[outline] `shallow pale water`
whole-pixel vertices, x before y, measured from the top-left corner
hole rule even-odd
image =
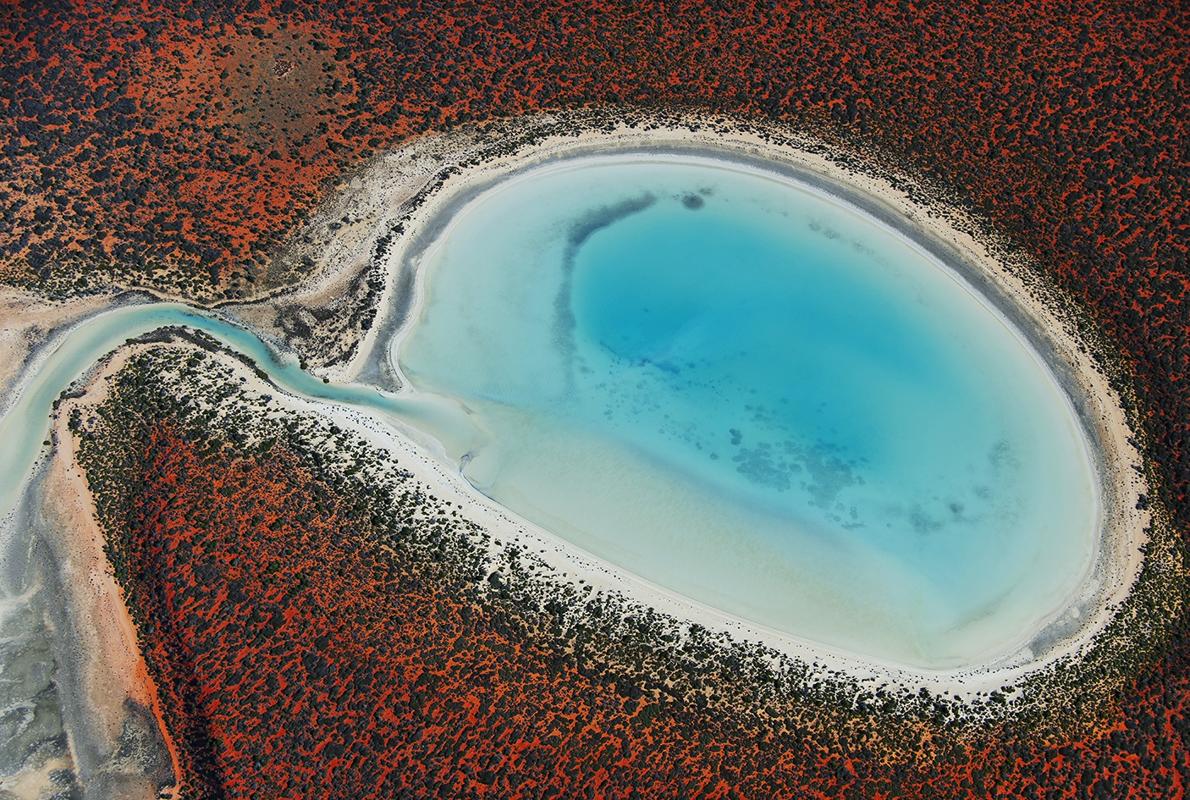
[[[412,389],[462,402],[486,433],[487,441],[466,456],[464,474],[482,491],[525,517],[648,580],[703,603],[787,633],[864,655],[921,667],[962,666],[1012,648],[1068,597],[1083,576],[1098,532],[1098,502],[1086,442],[1067,398],[1026,341],[953,273],[906,239],[847,205],[770,173],[707,159],[629,155],[565,161],[503,181],[463,207],[422,259],[425,303],[395,352]]]

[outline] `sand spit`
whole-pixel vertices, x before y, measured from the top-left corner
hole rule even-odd
[[[57,402],[45,445],[23,482],[21,496],[2,522],[4,590],[6,713],[34,709],[7,744],[16,771],[0,780],[0,789],[22,797],[56,796],[69,788],[85,797],[170,797],[176,769],[171,765],[170,746],[155,718],[156,696],[139,649],[135,630],[105,554],[103,533],[98,527],[88,486],[74,459],[74,439],[64,423],[78,396]],[[28,376],[54,353],[59,337],[47,335],[28,352]],[[80,302],[78,314],[66,313],[61,324],[68,325],[92,308]],[[53,739],[37,739],[52,718],[57,726]],[[45,685],[29,683],[42,674]],[[122,353],[113,357],[118,365],[127,357]]]
[[[40,487],[46,525],[45,534],[58,575],[57,586],[63,611],[58,624],[68,629],[59,633],[65,679],[74,686],[63,707],[79,774],[88,791],[101,786],[124,797],[160,798],[177,796],[172,781],[177,772],[176,752],[165,726],[158,724],[159,708],[155,687],[138,646],[136,630],[104,550],[104,535],[99,526],[85,475],[76,460],[75,439],[68,429],[68,421],[79,400],[73,398],[61,404],[52,429],[53,454]],[[88,402],[101,401],[107,392],[103,377],[121,368],[133,350],[125,348],[110,359],[86,385]]]
[[[383,301],[386,269],[379,256],[400,216],[436,180],[444,164],[481,155],[489,136],[471,129],[444,136],[424,136],[371,161],[339,180],[328,197],[276,258],[280,270],[305,277],[295,285],[279,289],[251,302],[229,302],[218,305],[229,317],[252,328],[261,337],[293,350],[311,373],[335,382],[356,376],[351,370],[364,333],[370,329]]]
[[[1105,525],[1083,591],[1021,638],[1017,652],[974,669],[941,671],[905,670],[893,664],[871,662],[727,616],[642,581],[500,508],[470,489],[468,505],[486,506],[493,532],[535,537],[562,570],[584,564],[584,577],[597,585],[629,591],[639,601],[710,627],[763,643],[802,659],[828,662],[833,668],[949,692],[980,691],[1012,683],[1046,665],[1079,652],[1110,619],[1138,575],[1150,517],[1141,498],[1147,494],[1129,424],[1120,401],[1079,336],[1076,325],[1021,264],[1008,264],[1005,246],[981,231],[976,222],[949,208],[920,200],[926,194],[904,178],[867,171],[815,141],[791,138],[787,132],[700,121],[594,125],[582,118],[544,117],[504,126],[503,139],[477,151],[473,135],[462,139],[458,151],[442,146],[451,136],[439,140],[440,170],[400,213],[378,221],[373,241],[374,269],[384,270],[385,289],[376,309],[376,319],[357,346],[340,341],[339,351],[354,347],[355,355],[335,376],[402,383],[389,358],[389,337],[400,337],[407,321],[416,318],[422,297],[417,258],[456,210],[493,184],[532,168],[562,159],[626,152],[691,154],[760,166],[815,187],[871,214],[947,264],[1003,314],[1031,342],[1068,393],[1090,441],[1100,476]],[[439,452],[436,472],[454,482],[458,469]]]

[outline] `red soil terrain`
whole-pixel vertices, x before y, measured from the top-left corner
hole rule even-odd
[[[342,797],[559,798],[903,798],[936,797],[1171,798],[1185,796],[1190,759],[1184,734],[1190,685],[1190,642],[1184,617],[1158,657],[1140,660],[1094,723],[1070,729],[1009,718],[972,729],[872,707],[836,708],[787,683],[758,691],[773,675],[751,670],[748,659],[677,641],[661,626],[642,636],[620,636],[594,616],[579,626],[558,624],[568,609],[583,605],[579,595],[518,594],[516,573],[496,581],[466,539],[468,528],[455,511],[403,477],[392,492],[377,480],[328,477],[325,453],[350,449],[359,464],[373,464],[374,454],[324,432],[303,438],[276,426],[254,443],[249,422],[215,422],[189,400],[190,390],[163,388],[157,369],[183,361],[174,350],[121,374],[116,399],[80,426],[81,456],[109,534],[109,553],[134,615],[172,739],[180,746],[183,796],[254,798]],[[235,399],[238,383],[231,378],[200,391],[245,415],[261,413]],[[1103,691],[1081,677],[1075,695]]]

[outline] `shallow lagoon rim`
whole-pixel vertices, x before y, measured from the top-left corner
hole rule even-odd
[[[1147,515],[1135,507],[1145,485],[1132,466],[1139,462],[1123,410],[1116,396],[1054,304],[1041,301],[1016,273],[990,254],[991,235],[967,233],[974,227],[964,216],[942,205],[923,206],[888,180],[822,155],[822,146],[770,141],[769,135],[662,127],[644,130],[624,126],[616,131],[596,130],[538,140],[487,159],[466,159],[401,217],[405,232],[381,258],[387,269],[387,293],[379,321],[356,360],[371,377],[388,377],[398,386],[407,386],[396,358],[425,301],[425,281],[419,267],[465,207],[500,184],[547,168],[571,169],[579,159],[704,160],[720,168],[757,173],[813,193],[892,232],[920,252],[996,315],[1054,380],[1078,424],[1090,462],[1100,506],[1098,533],[1086,555],[1077,589],[1058,608],[1048,610],[1008,648],[1001,647],[967,664],[928,666],[891,662],[768,627],[657,585],[584,549],[564,536],[545,529],[496,504],[501,511],[512,515],[521,532],[530,532],[583,562],[619,573],[611,583],[659,609],[748,638],[755,638],[806,661],[826,661],[858,673],[893,671],[920,682],[967,687],[1012,681],[1058,658],[1081,651],[1110,620],[1113,606],[1126,596],[1139,571]]]
[[[622,569],[602,562],[572,543],[520,519],[473,488],[434,444],[402,435],[405,425],[385,434],[389,449],[407,454],[411,464],[423,464],[426,479],[465,500],[471,513],[481,517],[495,536],[510,539],[523,533],[549,547],[543,556],[558,572],[585,577],[592,588],[614,592],[675,618],[697,623],[740,640],[756,642],[805,664],[863,679],[969,697],[1020,682],[1061,657],[1086,655],[1115,612],[1117,602],[1126,599],[1139,570],[1148,514],[1135,508],[1136,494],[1148,490],[1135,467],[1139,462],[1124,413],[1091,359],[1055,320],[1057,341],[1071,347],[1074,377],[1103,388],[1103,395],[1088,394],[1098,425],[1091,429],[1107,443],[1101,455],[1113,460],[1114,469],[1100,474],[1119,481],[1109,483],[1109,526],[1102,531],[1103,539],[1116,546],[1100,554],[1082,598],[1075,601],[1085,610],[1075,630],[1068,625],[1049,626],[1026,652],[964,669],[926,669],[879,661],[749,623],[653,586]],[[373,268],[387,268],[387,297],[391,306],[395,286],[400,286],[405,257],[413,255],[421,220],[450,205],[463,193],[524,168],[579,152],[641,151],[641,143],[719,154],[724,149],[722,132],[701,135],[700,147],[690,147],[690,139],[700,139],[684,130],[643,132],[630,128],[619,137],[602,132],[577,143],[572,136],[558,136],[493,160],[475,160],[473,150],[457,147],[438,163],[444,167],[470,159],[467,169],[451,172],[435,191],[420,192],[413,203],[400,206],[374,233],[369,248],[382,239],[393,244],[372,250]],[[331,397],[323,396],[322,380],[306,375],[314,390],[290,380],[287,369],[276,374],[276,351],[231,322],[236,319],[235,304],[225,304],[224,311],[206,313],[125,291],[116,298],[117,308],[86,313],[55,329],[25,362],[25,373],[8,400],[19,398],[40,366],[64,342],[103,320],[119,318],[124,331],[135,326],[137,319],[169,306],[177,311],[176,319],[149,322],[147,330],[180,325],[206,330],[232,351],[251,352],[251,360],[270,374],[274,386],[297,396],[325,397],[333,402],[317,401],[325,413],[351,420],[339,406],[337,385],[355,394],[384,382],[383,376],[361,375],[364,385],[350,386],[351,373],[330,382]],[[730,140],[736,156],[758,150],[779,160],[797,152],[787,146],[777,147],[756,138]],[[382,358],[387,349],[364,343],[356,361]],[[124,332],[107,345],[87,344],[97,358],[120,346]],[[395,329],[401,315],[392,314],[385,324],[383,312],[370,332]],[[829,161],[809,152],[810,172],[832,167]],[[844,181],[853,177],[836,165],[830,179]],[[1042,305],[1037,313],[1040,320],[1054,320],[1053,312]],[[929,214],[921,205],[908,203],[907,213]],[[987,269],[994,278],[1000,266],[989,258]],[[409,235],[393,236],[397,223],[403,224]],[[982,252],[974,243],[975,259]],[[85,367],[75,378],[91,372]],[[1022,290],[1023,303],[1031,296]],[[362,405],[349,398],[347,405]]]

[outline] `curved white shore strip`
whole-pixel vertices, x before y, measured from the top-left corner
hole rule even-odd
[[[547,546],[545,551],[566,554],[553,565],[563,571],[578,561],[586,565],[588,582],[624,590],[642,602],[742,638],[757,640],[803,659],[859,675],[895,674],[895,682],[963,693],[998,688],[1078,651],[1101,630],[1130,589],[1139,571],[1150,515],[1136,502],[1147,490],[1137,469],[1140,459],[1118,397],[1068,324],[967,229],[975,227],[950,209],[927,208],[884,179],[847,170],[814,149],[777,145],[753,134],[660,127],[645,131],[628,128],[551,137],[516,152],[460,169],[404,221],[406,233],[386,255],[389,300],[400,278],[412,279],[413,295],[402,302],[401,318],[373,327],[351,366],[351,371],[382,359],[398,380],[404,380],[394,357],[426,297],[418,265],[425,249],[438,241],[442,229],[463,206],[498,183],[564,160],[632,154],[696,156],[773,172],[782,180],[793,180],[836,202],[875,218],[943,268],[993,310],[1061,386],[1083,428],[1098,475],[1101,524],[1097,546],[1087,558],[1080,590],[1024,631],[1008,652],[989,653],[987,661],[970,667],[933,670],[895,664],[811,642],[723,612],[650,583],[499,507],[498,515]],[[457,464],[447,462],[448,472],[457,473]]]

